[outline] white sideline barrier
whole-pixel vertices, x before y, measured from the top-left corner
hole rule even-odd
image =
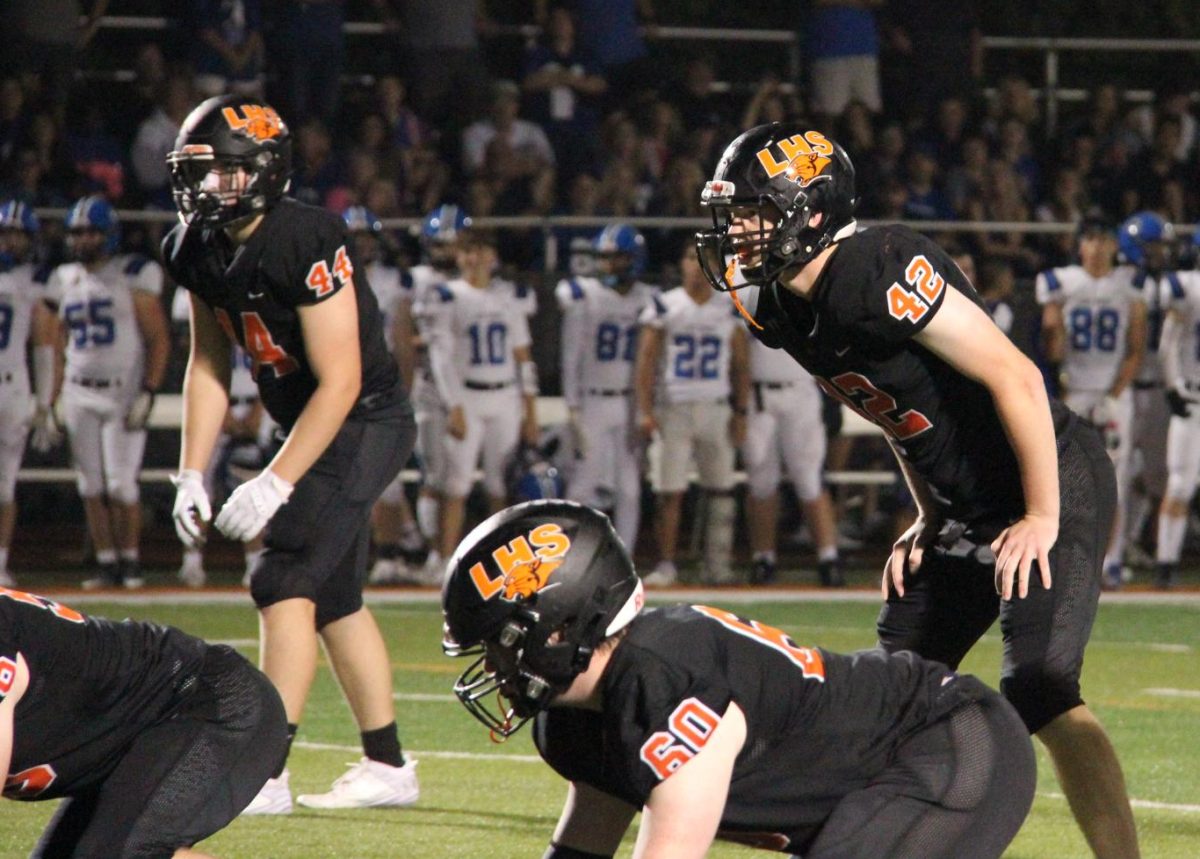
[[[151,429],[179,430],[182,420],[182,395],[166,394],[157,397],[148,423]],[[832,471],[825,474],[829,482],[842,485],[892,485],[897,476],[891,471]],[[74,481],[76,475],[71,468],[22,468],[18,474],[18,481],[25,483],[57,483]],[[537,411],[540,424],[544,427],[566,423],[567,409],[562,397],[538,397]],[[843,409],[844,419],[842,433],[849,436],[883,435],[879,429],[849,409]],[[174,469],[146,468],[140,472],[139,478],[142,483],[167,483]],[[416,469],[407,469],[402,474],[406,483],[416,482],[421,477]],[[745,479],[744,472],[738,472],[739,483]]]

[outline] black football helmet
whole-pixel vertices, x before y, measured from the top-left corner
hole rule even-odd
[[[265,211],[280,199],[289,186],[292,163],[292,142],[287,126],[273,108],[258,99],[232,95],[209,98],[193,109],[184,122],[176,139],[174,148],[167,156],[173,193],[180,219],[185,223],[216,227],[224,226]],[[242,187],[224,187],[235,176],[238,168],[245,170],[248,178]]]
[[[547,705],[587,668],[596,645],[626,626],[643,608],[643,588],[627,551],[607,517],[583,505],[561,500],[542,500],[523,503],[497,513],[475,528],[462,542],[449,562],[443,589],[444,632],[443,649],[447,655],[476,657],[455,683],[454,693],[467,709],[492,732],[493,738],[507,738]]]
[[[772,123],[751,128],[732,141],[723,153],[712,178],[702,192],[701,203],[712,211],[714,230],[697,233],[695,240],[700,263],[713,288],[727,292],[749,285],[765,286],[787,267],[802,266],[832,244],[853,233],[856,227],[853,212],[857,202],[853,165],[843,148],[820,132],[792,123]],[[755,232],[731,234],[733,209],[755,209],[761,228]],[[815,215],[822,216],[815,226],[808,225]]]

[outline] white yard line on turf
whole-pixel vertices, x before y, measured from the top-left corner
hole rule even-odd
[[[533,763],[541,763],[542,759],[538,755],[489,754],[465,752],[408,750],[410,754],[418,760],[422,758]],[[1189,814],[1200,813],[1200,804],[1171,803],[1138,799],[1130,799],[1132,807],[1158,810],[1173,811]],[[293,745],[300,748],[325,751],[338,751],[361,754],[361,748],[357,746],[296,741]],[[1059,800],[1066,799],[1061,793],[1039,791],[1037,795],[1044,798]]]
[[[393,698],[398,701],[421,702],[453,703],[457,703],[458,699],[452,695],[433,693],[398,693],[393,693]]]
[[[1192,699],[1200,699],[1200,690],[1171,688],[1146,688],[1141,691],[1149,695],[1163,697],[1185,698]]]
[[[678,588],[669,590],[648,592],[648,600],[652,603],[668,603],[706,601],[721,604],[770,603],[832,603],[836,602],[877,603],[881,600],[877,589],[842,590],[785,589],[781,588],[757,589],[750,588],[722,589]],[[240,604],[250,607],[252,603],[246,590],[232,589],[204,590],[154,590],[137,592],[119,591],[84,593],[76,590],[62,591],[38,591],[43,595],[70,605],[85,605],[97,603],[115,603],[139,605],[170,604],[182,605],[207,604]],[[1102,593],[1101,602],[1119,604],[1176,604],[1200,609],[1200,591],[1172,592],[1129,592]],[[436,604],[440,602],[440,591],[432,589],[407,589],[394,591],[368,590],[364,595],[367,603],[373,605]]]

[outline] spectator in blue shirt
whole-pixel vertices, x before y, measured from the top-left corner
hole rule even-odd
[[[598,99],[608,87],[599,67],[576,44],[576,21],[566,6],[556,5],[549,10],[542,42],[531,49],[526,56],[522,84],[528,117],[543,127],[554,149],[561,178],[566,181],[593,165],[596,155],[596,138],[599,125]]]
[[[854,100],[860,101],[875,115],[881,111],[879,68],[879,33],[874,10],[882,5],[883,0],[815,0],[811,12],[806,16],[807,32],[806,45],[810,64],[812,108],[824,125],[840,115],[848,103]]]
[[[197,90],[206,97],[228,92],[258,96],[262,95],[263,48],[261,6],[260,0],[191,0],[188,11],[188,22],[195,39],[194,57]]]

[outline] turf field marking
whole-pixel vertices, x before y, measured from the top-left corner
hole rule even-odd
[[[411,754],[416,758],[471,760],[480,761],[497,761],[531,763],[542,763],[541,757],[536,755],[516,755],[493,753],[489,754],[451,751],[411,750]],[[1171,811],[1189,814],[1200,813],[1200,804],[1171,803],[1137,799],[1130,799],[1131,805],[1136,808]],[[325,751],[341,751],[354,754],[362,754],[359,746],[296,741],[293,746],[307,749]],[[1039,791],[1037,795],[1047,799],[1064,800],[1065,796],[1060,793]]]
[[[719,604],[776,603],[880,602],[879,591],[875,588],[856,590],[824,590],[804,588],[682,588],[649,592],[649,603],[667,603],[709,601]],[[239,604],[252,609],[252,601],[245,590],[231,587],[223,589],[192,590],[188,589],[156,589],[135,593],[120,591],[84,593],[77,590],[49,589],[38,593],[73,606],[100,603],[114,603],[140,605],[165,604]],[[1102,594],[1101,602],[1117,604],[1175,604],[1200,609],[1200,590],[1192,589],[1168,592],[1119,592]],[[369,590],[364,594],[368,605],[420,605],[440,603],[440,590],[429,589]]]
[[[1142,690],[1144,694],[1163,697],[1186,698],[1193,698],[1200,699],[1200,690],[1169,688],[1146,688]]]
[[[1174,811],[1189,814],[1200,813],[1200,804],[1171,803],[1156,801],[1136,799],[1130,798],[1130,805],[1135,808],[1158,810]],[[1038,791],[1038,796],[1058,800],[1065,800],[1066,796],[1060,793]]]
[[[452,695],[433,693],[394,693],[393,698],[399,701],[422,702],[453,703],[457,703],[457,698]]]

